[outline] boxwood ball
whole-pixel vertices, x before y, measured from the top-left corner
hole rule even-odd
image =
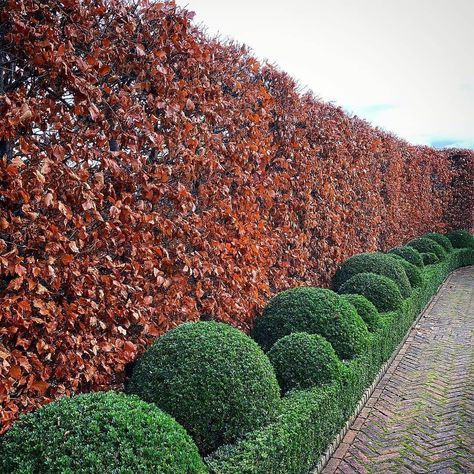
[[[248,432],[258,428],[270,421],[276,410],[279,402],[279,388],[274,371],[266,355],[254,341],[242,332],[226,324],[209,321],[183,324],[158,338],[137,363],[128,386],[128,391],[136,394],[147,401],[152,402],[171,415],[186,428],[204,455],[224,444],[231,443]]]
[[[99,392],[62,398],[20,418],[0,440],[0,473],[5,474],[67,473],[82,474],[98,473],[109,474],[121,473],[166,474],[186,473],[193,474],[205,474],[207,470],[195,444],[182,426],[158,408],[135,397],[113,392]]]

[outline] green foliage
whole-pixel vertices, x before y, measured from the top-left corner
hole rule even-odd
[[[361,295],[357,294],[345,294],[340,296],[350,303],[354,307],[361,318],[363,319],[367,326],[369,331],[371,332],[375,331],[379,324],[379,314],[377,309],[374,304],[365,297]]]
[[[429,265],[438,263],[440,261],[438,257],[435,253],[429,252],[425,253],[422,253],[421,255],[423,259],[424,265]]]
[[[412,288],[416,288],[422,286],[422,274],[420,268],[410,263],[399,255],[395,254],[387,254],[392,258],[397,259],[402,265],[409,280]],[[421,259],[421,254],[420,257]]]
[[[474,248],[474,236],[469,233],[468,231],[464,230],[453,230],[448,233],[447,236],[454,248]]]
[[[420,268],[424,266],[422,258],[419,252],[415,249],[407,246],[401,247],[395,247],[388,252],[391,254],[395,254],[400,256],[410,263]]]
[[[396,283],[401,293],[404,298],[410,296],[412,290],[407,276],[402,265],[386,255],[377,251],[376,253],[364,253],[352,256],[341,264],[334,275],[332,281],[332,285],[335,290],[339,290],[342,285],[355,275],[362,273],[372,273],[384,276],[389,278]]]
[[[276,295],[268,303],[264,309],[262,316],[255,320],[252,336],[265,350],[269,350],[274,343],[282,337],[295,332],[306,332],[310,334],[319,334],[329,341],[338,355],[342,359],[350,359],[362,351],[368,336],[367,327],[354,308],[337,294],[331,290],[311,287],[300,287],[287,290]]]
[[[145,400],[154,403],[171,415],[185,427],[203,453],[209,453],[222,444],[231,443],[249,431],[259,428],[271,420],[279,403],[279,388],[274,371],[267,357],[253,340],[242,332],[226,324],[214,322],[184,323],[159,337],[138,362],[134,370],[127,390],[135,393]]]
[[[379,312],[393,311],[399,309],[403,302],[402,296],[396,284],[390,278],[372,273],[359,273],[352,277],[341,286],[339,290],[341,294],[359,294],[365,297],[375,305]]]
[[[433,232],[432,233],[428,233],[422,236],[425,238],[428,238],[436,242],[443,247],[446,252],[450,252],[453,250],[453,246],[451,242],[448,237],[439,233]]]
[[[444,261],[426,268],[422,287],[414,289],[412,296],[395,312],[380,314],[381,323],[370,339],[363,354],[349,362],[340,379],[322,387],[291,392],[282,399],[280,413],[277,419],[264,427],[249,434],[232,446],[222,447],[205,460],[212,474],[301,474],[309,471],[323,453],[352,413],[366,388],[370,385],[383,363],[387,360],[404,336],[418,314],[425,306],[450,271],[461,266],[474,264],[474,250],[463,249],[452,251]]]
[[[203,474],[208,472],[193,442],[182,426],[158,408],[135,397],[113,392],[98,392],[71,397],[65,397],[20,418],[0,440],[0,472],[6,474],[25,474],[48,473],[54,474],[109,473],[161,473],[166,474],[187,473]]]
[[[267,354],[273,366],[283,394],[292,389],[304,389],[327,384],[340,378],[343,366],[330,343],[320,335],[301,332],[288,335],[278,340]]]
[[[443,247],[433,240],[429,238],[424,237],[420,237],[411,241],[407,243],[407,245],[417,250],[421,253],[433,253],[437,256],[439,260],[443,260],[446,256],[446,252]]]

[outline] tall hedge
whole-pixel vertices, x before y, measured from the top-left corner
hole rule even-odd
[[[434,149],[413,146],[309,94],[301,95],[294,80],[271,65],[259,63],[247,48],[207,38],[191,22],[191,15],[167,2],[130,2],[125,0],[15,1],[0,0],[0,289],[3,316],[0,349],[7,362],[0,365],[5,394],[0,401],[0,420],[6,427],[20,413],[72,391],[97,389],[120,383],[125,366],[145,350],[157,336],[184,321],[196,320],[204,313],[248,330],[270,294],[298,285],[327,285],[338,263],[356,252],[386,250],[430,230],[472,225],[472,151]],[[32,380],[29,367],[34,365],[41,378]]]

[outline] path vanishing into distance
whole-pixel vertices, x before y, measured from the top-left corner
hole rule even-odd
[[[474,266],[458,269],[447,279],[421,319],[411,332],[406,342],[323,471],[324,474],[335,473],[375,473],[379,474],[400,473],[424,473],[437,474],[474,473]]]

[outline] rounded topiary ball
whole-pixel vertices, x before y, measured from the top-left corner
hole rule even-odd
[[[274,343],[282,337],[295,332],[306,332],[310,334],[318,334],[326,338],[332,345],[338,355],[342,359],[351,359],[362,351],[367,341],[368,333],[366,325],[351,305],[332,290],[310,287],[297,287],[280,293],[273,297],[266,306],[261,317],[256,318],[252,334],[254,338],[265,350],[269,350]]]
[[[392,280],[384,276],[371,273],[361,273],[354,276],[345,283],[339,290],[341,294],[359,294],[365,297],[374,304],[377,309],[381,312],[394,311],[400,308],[403,302],[403,298],[398,288]]]
[[[365,322],[369,331],[374,332],[379,325],[380,320],[378,311],[374,304],[365,297],[361,295],[357,294],[345,294],[340,296],[350,303],[356,310],[359,315]]]
[[[443,260],[446,256],[446,252],[443,247],[433,240],[425,237],[421,237],[411,241],[407,243],[407,245],[417,250],[421,253],[433,253],[437,256],[439,260]]]
[[[332,286],[337,291],[347,281],[355,275],[361,273],[373,273],[387,277],[395,282],[404,298],[409,297],[412,291],[408,278],[401,264],[395,261],[385,254],[378,252],[373,253],[365,253],[354,255],[342,263],[338,268],[332,279]]]
[[[454,248],[474,248],[474,236],[469,233],[468,231],[464,230],[453,230],[448,233],[447,236]]]
[[[279,383],[283,393],[293,389],[305,389],[326,384],[340,378],[343,367],[332,346],[326,339],[319,335],[301,332],[291,334],[280,339],[274,344],[267,354],[274,368]]]
[[[62,398],[29,414],[22,416],[0,440],[0,472],[5,473],[135,473],[207,473],[206,468],[195,445],[182,426],[155,406],[144,402],[133,396],[111,392],[99,392]]]
[[[393,254],[398,255],[403,258],[410,263],[422,269],[424,265],[420,252],[415,249],[407,246],[397,247],[390,250],[388,254]]]
[[[418,288],[422,286],[423,282],[421,270],[416,266],[407,261],[402,257],[396,254],[387,254],[391,257],[398,260],[400,264],[404,267],[405,272],[410,282],[411,288]],[[420,257],[421,259],[421,254]]]
[[[446,252],[450,252],[453,250],[453,246],[451,242],[448,237],[439,233],[433,232],[432,233],[428,233],[423,236],[424,238],[428,238],[434,241],[443,247]]]
[[[209,321],[183,324],[159,337],[137,363],[128,385],[128,391],[135,393],[145,400],[154,403],[171,415],[187,429],[202,453],[207,454],[223,444],[231,443],[248,432],[257,429],[271,420],[279,403],[279,388],[274,371],[266,355],[254,341],[242,332],[226,324]]]
[[[429,252],[425,253],[422,253],[421,255],[423,259],[424,265],[428,265],[435,264],[439,262],[439,258],[438,257],[435,253]]]

